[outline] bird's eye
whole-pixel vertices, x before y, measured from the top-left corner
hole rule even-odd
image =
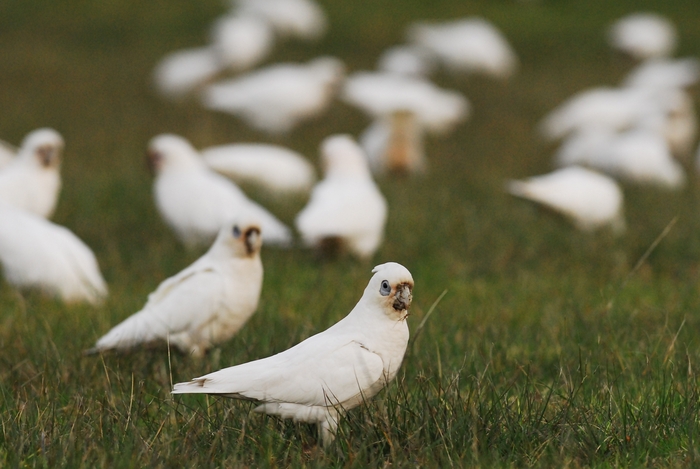
[[[383,296],[388,296],[391,292],[391,287],[388,281],[387,280],[383,280],[381,284],[380,290],[380,294]]]
[[[233,235],[235,238],[239,238],[241,234],[241,232],[240,228],[236,225],[234,225],[233,230]]]

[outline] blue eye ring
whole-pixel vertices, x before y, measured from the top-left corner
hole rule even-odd
[[[380,289],[379,291],[382,296],[388,296],[391,292],[391,287],[390,283],[386,280],[383,280],[381,283]]]
[[[239,238],[241,234],[241,232],[240,228],[236,225],[234,225],[232,232],[234,237],[237,238]]]

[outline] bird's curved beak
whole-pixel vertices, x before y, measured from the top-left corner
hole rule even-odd
[[[57,160],[57,156],[58,152],[57,150],[49,146],[43,146],[45,147],[40,147],[37,151],[38,156],[42,166],[47,168],[53,165],[54,160]]]
[[[257,249],[258,242],[260,235],[260,230],[257,228],[251,228],[246,231],[245,236],[245,240],[246,250],[248,254],[253,254]]]
[[[396,292],[394,295],[394,299],[393,308],[397,311],[403,311],[409,309],[412,301],[412,286],[407,283],[401,283],[396,288]]]

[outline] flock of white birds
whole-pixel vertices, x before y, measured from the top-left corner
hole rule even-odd
[[[250,183],[275,194],[308,193],[309,201],[294,221],[302,245],[319,249],[335,245],[362,259],[370,259],[382,243],[389,206],[372,176],[389,172],[420,173],[428,165],[423,145],[424,133],[446,136],[470,115],[470,102],[460,92],[442,89],[430,81],[429,74],[440,67],[455,73],[482,73],[502,80],[515,74],[519,59],[497,28],[480,17],[437,23],[416,23],[407,28],[405,44],[389,48],[379,57],[377,70],[347,74],[342,61],[333,57],[319,57],[304,63],[282,63],[251,70],[267,58],[278,39],[316,40],[329,29],[325,14],[312,0],[236,0],[229,14],[213,23],[209,46],[169,53],[155,68],[154,79],[158,92],[171,99],[196,98],[207,108],[236,115],[250,126],[272,134],[292,131],[301,121],[324,112],[335,96],[365,112],[373,122],[357,139],[345,134],[330,135],[319,145],[324,178],[317,182],[313,164],[291,149],[263,143],[238,143],[197,150],[181,135],[156,135],[148,145],[148,159],[154,174],[153,194],[157,210],[176,236],[187,247],[211,246],[207,252],[190,266],[162,282],[148,298],[143,308],[106,333],[88,353],[131,349],[162,341],[196,357],[235,335],[257,309],[263,278],[261,244],[291,249],[295,244],[293,230],[243,192],[236,183]],[[673,25],[654,14],[636,14],[622,19],[610,29],[611,45],[643,61],[618,88],[595,88],[574,96],[543,119],[539,129],[548,140],[564,140],[555,157],[556,172],[507,184],[510,193],[550,206],[571,218],[576,226],[587,231],[610,225],[618,234],[625,229],[622,190],[611,176],[677,189],[685,183],[685,171],[675,158],[688,159],[695,141],[696,123],[693,102],[684,88],[698,82],[700,67],[695,59],[671,59],[677,39]],[[406,319],[412,299],[413,278],[407,268],[392,262],[377,266],[357,306],[338,324],[275,356],[231,367],[175,386],[173,393],[206,393],[258,401],[256,411],[318,424],[324,445],[333,440],[340,414],[378,393],[397,373],[409,341]],[[62,136],[50,128],[30,132],[19,147],[0,144],[0,260],[6,280],[17,288],[35,287],[69,302],[101,303],[109,292],[92,251],[68,229],[49,222],[59,196]]]

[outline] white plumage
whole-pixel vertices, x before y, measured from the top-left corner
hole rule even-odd
[[[101,274],[95,257],[90,248],[68,229],[24,210],[0,203],[0,260],[6,280],[17,288],[38,288],[67,302],[86,302],[98,305],[107,295],[107,287]]]
[[[265,237],[265,243],[289,246],[292,240],[290,229],[260,205],[248,199],[244,193],[231,181],[209,169],[196,151],[187,140],[179,136],[166,134],[155,137],[151,140],[149,147],[149,156],[156,173],[154,184],[154,194],[156,205],[162,217],[184,244],[191,247],[203,245],[209,245],[223,226],[240,217],[251,216],[258,220]]]
[[[206,46],[175,51],[167,54],[158,62],[153,72],[153,81],[158,92],[165,97],[175,100],[183,98],[194,90],[213,78],[224,69],[218,57],[216,52],[212,47]]]
[[[176,275],[163,281],[154,292],[149,295],[147,303],[142,309],[119,324],[98,340],[95,346],[88,353],[110,350],[125,350],[156,341],[167,341],[185,353],[201,356],[212,346],[226,341],[238,332],[253,314],[257,308],[263,281],[263,266],[260,258],[261,232],[257,223],[243,220],[223,227],[209,251],[191,265]]]
[[[427,52],[415,46],[402,45],[392,47],[383,51],[378,60],[377,69],[381,71],[395,74],[421,77],[429,75],[434,69],[434,62]]]
[[[24,139],[16,156],[0,170],[0,201],[26,210],[45,218],[51,217],[56,207],[61,186],[60,168],[61,156],[64,144],[63,139],[59,133],[52,129],[42,128],[30,132]]]
[[[7,142],[0,140],[0,170],[7,165],[14,159],[17,154],[18,149],[12,145]]]
[[[683,187],[686,180],[684,171],[681,165],[673,159],[667,143],[662,136],[652,130],[638,128],[620,133],[613,132],[607,129],[590,128],[568,138],[557,152],[556,158],[558,165],[585,165],[598,169],[616,177],[634,182],[651,184],[676,189]]]
[[[311,61],[307,64],[281,63],[257,70],[246,75],[216,83],[206,87],[202,96],[203,105],[210,109],[226,112],[240,117],[253,127],[272,133],[281,133],[288,132],[301,121],[317,115],[324,111],[334,96],[336,85],[342,80],[344,73],[344,66],[337,58],[323,57]]]
[[[408,39],[413,43],[432,53],[435,57],[449,69],[457,72],[480,73],[502,79],[511,76],[517,68],[518,60],[515,53],[504,36],[494,25],[482,18],[474,17],[434,24],[424,23],[413,24],[408,30]]]
[[[224,67],[234,72],[238,72],[249,69],[257,65],[271,53],[274,43],[274,34],[269,24],[264,20],[249,16],[233,15],[222,17],[216,20],[211,29],[211,39],[212,47],[216,53],[219,61]]]
[[[340,414],[374,396],[395,377],[403,359],[409,338],[409,332],[406,319],[412,299],[413,279],[409,271],[399,264],[391,262],[377,266],[359,302],[347,316],[330,328],[305,340],[294,347],[270,357],[227,368],[174,386],[173,394],[204,393],[257,401],[261,404],[254,410],[300,421],[316,423],[320,426],[324,446],[330,443],[335,435]]]
[[[309,246],[320,246],[327,241],[338,240],[351,252],[362,258],[370,258],[382,242],[387,213],[387,203],[372,178],[365,155],[361,149],[349,135],[335,135],[325,139],[321,145],[321,154],[326,177],[314,187],[308,204],[296,217],[295,224],[305,244]]]
[[[586,231],[592,231],[609,225],[616,234],[622,233],[625,229],[625,225],[623,213],[623,194],[617,183],[610,177],[576,166],[566,167],[548,174],[529,178],[523,181],[512,180],[508,183],[507,190],[513,195],[534,201],[561,213],[571,219],[577,228]]]
[[[470,110],[469,102],[460,92],[443,90],[427,80],[387,73],[358,72],[349,77],[345,83],[342,95],[344,101],[361,109],[375,118],[390,114],[397,111],[411,111],[423,127],[431,133],[442,134],[449,132],[459,123],[468,117]]]
[[[423,139],[423,130],[413,113],[405,111],[398,111],[389,115],[376,119],[361,135],[359,139],[361,145],[367,156],[371,168],[374,173],[380,174],[385,172],[420,173],[424,171],[426,167]]]
[[[700,78],[700,63],[697,58],[675,59],[651,59],[643,62],[629,72],[622,82],[623,86],[648,88],[655,89],[665,89],[686,88],[695,85]]]
[[[285,194],[298,192],[305,193],[309,191],[316,179],[315,172],[313,165],[298,153],[282,146],[267,144],[231,144],[206,148],[199,151],[201,156],[209,167],[237,182],[246,182],[259,185],[276,194]]]
[[[307,40],[316,40],[324,34],[327,28],[327,21],[324,11],[312,0],[233,0],[233,13],[259,17],[269,22],[281,37],[289,36]]]
[[[608,30],[608,41],[612,47],[641,60],[652,58],[671,56],[676,47],[677,37],[675,26],[667,19],[655,13],[640,13],[631,14],[617,20]]]

